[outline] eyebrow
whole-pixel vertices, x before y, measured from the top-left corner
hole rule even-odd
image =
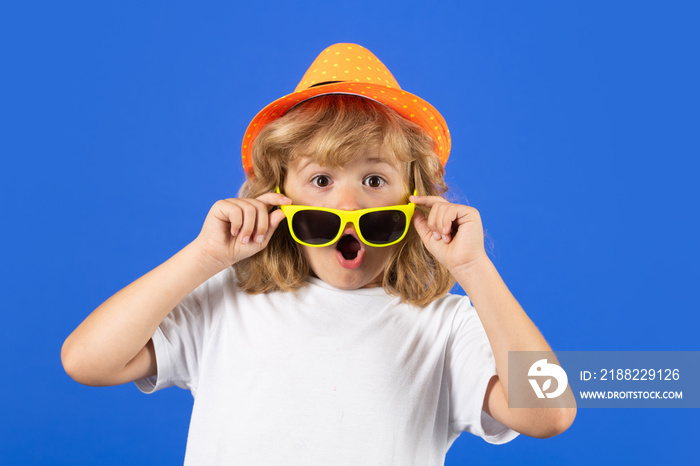
[[[393,166],[393,164],[386,160],[387,159],[376,157],[372,158],[368,158],[367,161],[368,163],[379,164],[384,164],[388,165]]]
[[[379,157],[370,157],[365,160],[365,164],[368,166],[384,165],[398,172],[401,172],[401,169],[393,163],[385,158]],[[297,170],[299,172],[306,170],[308,166],[313,165],[323,168],[323,166],[314,161],[313,158],[309,158],[300,165]]]
[[[393,167],[394,165],[386,159],[378,157],[367,158],[366,161],[367,164],[383,164],[388,165]],[[300,165],[299,170],[300,171],[304,169],[308,166],[312,164],[318,164],[312,159],[310,158]]]
[[[300,172],[304,170],[309,165],[313,163],[315,163],[311,158],[307,158],[307,160],[299,166],[297,171]]]
[[[404,174],[404,167],[397,161],[392,161],[385,158],[374,157],[366,159],[366,165],[369,167],[375,167],[379,165],[382,165],[387,167],[391,170],[399,174]]]

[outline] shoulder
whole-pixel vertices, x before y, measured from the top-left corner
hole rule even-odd
[[[452,294],[446,294],[423,306],[419,306],[412,304],[401,302],[397,299],[390,304],[391,314],[397,319],[404,322],[412,322],[412,325],[416,325],[423,328],[423,331],[429,332],[444,332],[453,333],[455,329],[461,327],[465,321],[471,320],[476,314],[471,302],[467,296]]]
[[[418,308],[420,312],[434,316],[439,315],[448,316],[454,319],[466,319],[473,315],[476,315],[475,310],[469,298],[465,295],[452,294],[448,293],[436,299],[430,303],[422,307]]]
[[[456,294],[448,293],[427,304],[424,308],[431,308],[441,310],[474,309],[468,296]]]
[[[230,301],[243,292],[239,290],[235,274],[232,268],[228,268],[205,281],[184,298],[168,315],[161,323],[161,328],[194,327],[207,326],[221,314],[221,310],[226,307]]]
[[[240,286],[239,280],[233,267],[229,267],[210,278],[202,284],[189,295],[187,299],[218,301],[227,301],[242,296],[260,296],[260,294],[251,294],[244,291]]]
[[[423,308],[421,312],[425,314],[427,320],[449,328],[451,341],[462,339],[472,340],[476,341],[485,337],[485,331],[482,323],[469,297],[465,295],[447,294],[432,302]]]

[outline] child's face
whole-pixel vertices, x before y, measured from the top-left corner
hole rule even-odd
[[[296,204],[350,210],[405,204],[409,193],[403,173],[394,162],[381,158],[376,150],[368,150],[364,155],[339,168],[319,165],[308,158],[300,157],[289,165],[283,192]],[[356,289],[366,287],[381,286],[384,270],[391,255],[398,245],[383,247],[371,247],[359,241],[353,224],[346,224],[340,241],[325,247],[300,246],[314,274],[328,284],[341,289]]]

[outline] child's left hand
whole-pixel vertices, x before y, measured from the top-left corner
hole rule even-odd
[[[430,211],[427,219],[417,208],[413,217],[413,224],[430,253],[455,276],[461,270],[467,269],[479,261],[488,260],[485,250],[483,228],[479,212],[475,208],[463,205],[453,204],[438,196],[412,196],[408,199],[417,205],[427,207]]]

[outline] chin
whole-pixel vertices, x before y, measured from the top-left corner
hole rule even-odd
[[[358,250],[354,254],[344,255],[334,245],[324,248],[318,248],[304,247],[304,254],[311,268],[317,277],[335,288],[346,290],[352,290],[361,288],[381,286],[384,271],[391,252],[390,248],[371,248]]]
[[[381,286],[381,277],[377,276],[370,278],[365,274],[357,270],[348,273],[332,274],[316,273],[317,277],[332,286],[339,289],[346,290],[353,290],[368,287],[372,287]]]

